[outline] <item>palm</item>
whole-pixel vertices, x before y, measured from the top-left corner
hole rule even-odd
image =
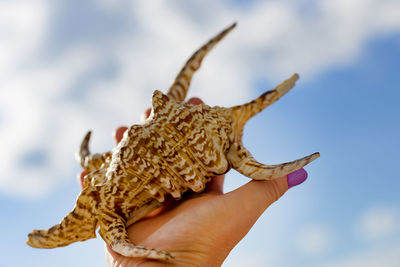
[[[213,181],[204,193],[189,196],[183,201],[176,202],[176,201],[169,202],[163,210],[156,216],[149,217],[138,222],[128,228],[128,234],[133,243],[142,245],[151,248],[161,249],[172,253],[177,258],[173,262],[178,265],[206,263],[207,259],[211,256],[210,253],[218,251],[219,256],[215,256],[215,262],[222,252],[227,255],[236,242],[230,242],[221,244],[221,239],[226,233],[221,229],[224,215],[227,210],[224,196],[221,189],[217,184],[223,182],[223,177],[219,176],[214,183]],[[110,249],[106,249],[113,263],[117,262],[124,266],[128,266],[140,261],[140,259],[130,258],[124,257],[114,252]]]
[[[219,266],[233,248],[250,229],[257,219],[267,207],[282,195],[287,189],[286,177],[270,181],[252,181],[241,187],[227,194],[223,194],[222,187],[224,176],[214,178],[207,187],[206,191],[200,194],[194,194],[188,197],[183,201],[173,201],[168,203],[161,212],[138,222],[128,228],[128,234],[131,240],[135,244],[167,251],[172,253],[176,257],[172,263],[176,266]],[[107,247],[106,256],[110,266],[134,266],[143,259],[124,257]],[[152,260],[151,266],[160,266],[163,264]]]

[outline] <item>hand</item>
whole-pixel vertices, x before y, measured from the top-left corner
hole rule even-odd
[[[160,209],[153,212],[148,216],[132,225],[128,229],[129,238],[135,244],[166,251],[172,253],[176,258],[170,262],[165,263],[139,258],[132,258],[121,256],[106,245],[105,252],[108,266],[220,266],[233,248],[248,232],[267,207],[277,200],[288,190],[289,186],[294,186],[303,182],[308,175],[303,168],[287,176],[269,181],[251,181],[237,189],[225,194],[223,192],[224,175],[214,177],[204,192],[190,195],[179,201],[170,200]],[[120,126],[114,135],[117,143],[121,140],[123,132],[128,128]],[[202,104],[201,99],[193,98],[188,101],[194,104]],[[146,110],[144,117],[149,117],[150,111]]]

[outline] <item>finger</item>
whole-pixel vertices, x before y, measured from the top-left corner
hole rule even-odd
[[[204,103],[200,98],[194,97],[192,98],[190,98],[187,102],[192,104],[195,105],[203,104]]]
[[[282,177],[277,179],[264,181],[259,181],[253,180],[235,190],[225,194],[226,201],[228,202],[228,205],[238,212],[241,210],[240,213],[246,213],[246,218],[250,221],[247,223],[254,223],[263,212],[268,207],[274,202],[280,198],[288,189],[288,185],[286,177]]]
[[[288,189],[305,181],[307,177],[307,173],[303,168],[292,173],[287,176],[272,180],[258,181],[253,180],[237,189],[224,195],[225,203],[228,208],[227,214],[231,214],[230,218],[226,218],[227,221],[232,229],[236,229],[234,232],[239,240],[246,234],[256,221],[268,207],[282,196]],[[242,214],[246,216],[237,216],[237,214]],[[234,215],[235,220],[231,220]]]
[[[113,136],[115,140],[116,144],[118,144],[121,140],[125,131],[128,129],[126,126],[121,126],[118,128],[113,132]]]
[[[77,177],[78,184],[80,185],[81,189],[83,189],[84,183],[84,177],[87,173],[86,171],[82,171]]]
[[[205,191],[204,192],[208,193],[212,193],[223,194],[223,186],[225,178],[225,175],[220,175],[212,178],[212,180],[208,183]]]
[[[169,211],[173,209],[178,205],[179,205],[179,202],[172,198],[167,198],[161,207],[156,209],[152,211],[143,218],[144,219],[151,218],[159,215]]]
[[[151,112],[151,108],[149,108],[145,110],[145,112],[141,114],[141,118],[140,119],[142,123],[150,116]]]

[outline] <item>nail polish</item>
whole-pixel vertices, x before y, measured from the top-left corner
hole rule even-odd
[[[307,178],[307,172],[302,168],[300,169],[295,171],[287,175],[287,180],[289,189],[290,188],[296,186],[304,182]]]

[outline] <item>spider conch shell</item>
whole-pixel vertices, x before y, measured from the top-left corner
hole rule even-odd
[[[315,153],[300,159],[277,165],[267,165],[257,162],[242,143],[243,127],[249,119],[277,100],[292,88],[299,77],[296,73],[272,90],[266,92],[252,101],[245,104],[227,108],[223,107],[211,107],[205,104],[195,105],[184,102],[193,74],[199,67],[205,55],[224,37],[237,25],[233,24],[209,41],[193,54],[176,77],[166,95],[156,90],[152,97],[152,115],[141,125],[132,125],[125,133],[122,140],[113,151],[100,154],[91,154],[88,145],[91,133],[85,136],[78,154],[78,160],[87,173],[84,183],[85,187],[78,197],[75,207],[61,222],[46,230],[35,230],[29,234],[27,243],[32,247],[43,248],[61,247],[77,241],[82,241],[96,237],[95,230],[99,227],[99,233],[106,243],[116,252],[129,257],[143,257],[151,259],[169,260],[175,257],[167,252],[135,245],[128,239],[126,227],[132,224],[163,204],[166,195],[170,195],[178,200],[185,191],[201,192],[207,183],[216,175],[225,173],[231,168],[252,179],[259,180],[268,180],[278,178],[303,167],[318,157],[320,153]]]

